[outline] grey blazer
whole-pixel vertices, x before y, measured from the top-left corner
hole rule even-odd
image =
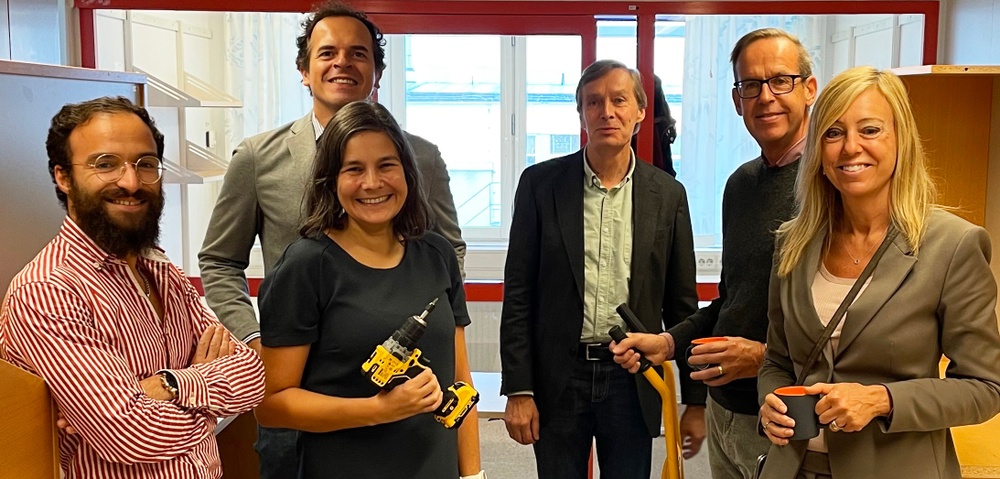
[[[259,325],[250,299],[245,273],[255,238],[260,237],[266,276],[287,246],[299,237],[298,231],[305,218],[304,201],[305,188],[311,173],[316,146],[311,112],[302,118],[273,130],[246,139],[235,149],[210,221],[199,257],[199,264],[208,304],[222,322],[236,337],[244,340],[259,331]],[[453,244],[461,269],[464,264],[466,245],[462,239],[446,166],[436,146],[420,137],[406,134],[414,151],[416,163],[422,177],[422,186],[435,221],[434,229]]]
[[[960,478],[960,468],[948,427],[984,422],[1000,412],[1000,338],[996,315],[997,285],[989,266],[992,245],[985,230],[945,211],[933,211],[919,253],[915,255],[902,234],[896,237],[875,269],[870,284],[848,309],[835,359],[827,348],[807,376],[804,384],[850,382],[887,385],[894,406],[890,419],[876,419],[859,432],[826,434],[833,478]],[[768,350],[759,376],[759,400],[776,388],[792,384],[823,330],[812,301],[811,286],[818,267],[825,235],[821,233],[811,242],[797,267],[785,278],[772,277],[770,286]],[[783,448],[772,444],[762,478],[795,478],[808,441],[796,441]],[[939,364],[942,354],[951,360],[944,379],[939,378]]]

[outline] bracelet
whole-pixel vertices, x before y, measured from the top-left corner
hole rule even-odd
[[[485,470],[481,470],[476,474],[468,476],[461,476],[460,479],[488,479],[486,475]]]
[[[166,390],[171,394],[171,401],[175,400],[178,396],[179,392],[177,388],[173,386],[167,378],[166,373],[164,373],[159,375],[161,382],[162,387]]]

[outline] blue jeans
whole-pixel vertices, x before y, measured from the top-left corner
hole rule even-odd
[[[576,360],[572,367],[571,378],[556,407],[541,418],[540,439],[534,445],[538,477],[548,479],[586,479],[588,475],[587,465],[592,443],[596,437],[597,457],[602,479],[648,479],[650,475],[652,439],[644,422],[638,399],[634,377],[612,361],[592,361]]]
[[[298,431],[289,429],[269,428],[258,426],[258,439],[254,446],[259,458],[260,472],[260,479],[292,479],[298,477],[298,460],[297,445]]]

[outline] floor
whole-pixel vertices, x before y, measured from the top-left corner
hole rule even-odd
[[[537,478],[532,450],[530,446],[523,446],[510,439],[501,420],[480,419],[480,435],[483,466],[491,479],[526,479]],[[684,462],[685,479],[711,479],[708,465],[707,452],[704,448],[695,457]],[[654,440],[651,479],[660,479],[662,466],[665,459],[665,444],[662,437]],[[595,479],[600,477],[599,468],[595,466]]]

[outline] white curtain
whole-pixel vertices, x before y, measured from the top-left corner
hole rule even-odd
[[[243,107],[239,109],[227,109],[226,139],[229,152],[245,138],[272,129],[301,117],[311,108],[312,100],[307,90],[301,83],[301,77],[295,65],[297,51],[295,40],[301,29],[300,24],[303,15],[292,13],[225,13],[227,91],[243,101]]]
[[[742,120],[735,111],[731,95],[734,80],[729,57],[733,46],[740,37],[758,28],[777,27],[797,35],[806,47],[813,59],[813,75],[822,79],[822,46],[824,41],[826,20],[823,16],[688,16],[685,21],[685,56],[683,92],[681,161],[678,166],[678,179],[685,184],[691,205],[692,221],[697,247],[721,245],[721,200],[727,178],[741,164],[759,155],[760,148],[746,130]]]

